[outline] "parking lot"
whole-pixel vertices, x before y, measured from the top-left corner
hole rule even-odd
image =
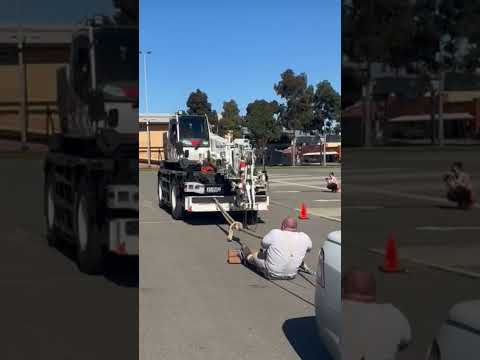
[[[88,276],[79,272],[69,252],[48,247],[45,235],[45,222],[43,214],[43,162],[41,154],[32,154],[25,156],[21,154],[2,155],[0,162],[2,198],[0,213],[2,232],[0,258],[0,270],[2,334],[2,358],[12,360],[37,359],[66,359],[75,360],[101,358],[132,359],[138,355],[138,342],[131,339],[138,339],[138,262],[133,259],[118,262],[113,258],[105,276]]]
[[[166,210],[159,208],[157,203],[155,170],[142,170],[140,174],[140,231],[141,235],[140,292],[140,358],[144,360],[181,358],[200,359],[328,359],[317,336],[314,319],[314,287],[300,276],[291,282],[283,281],[270,282],[241,265],[230,265],[225,262],[228,248],[238,248],[238,244],[227,242],[225,231],[227,226],[222,216],[217,214],[205,214],[191,217],[185,221],[174,221]],[[282,219],[288,215],[298,216],[298,207],[305,201],[310,216],[309,220],[299,222],[300,229],[311,236],[314,248],[305,261],[315,270],[319,248],[328,233],[340,228],[340,195],[324,191],[325,183],[323,179],[331,169],[312,167],[285,168],[281,167],[269,170],[271,203],[270,211],[261,214],[261,223],[249,228],[260,234],[279,226]],[[252,247],[258,247],[260,241],[242,234],[241,241]],[[341,175],[337,167],[335,171],[340,180]]]
[[[470,173],[477,195],[480,188],[480,165],[477,148],[444,149],[372,150],[349,150],[344,152],[342,209],[343,213],[343,231],[342,268],[357,266],[376,272],[378,281],[380,300],[393,303],[406,315],[412,324],[413,342],[400,359],[423,359],[428,347],[442,322],[446,319],[448,311],[456,302],[480,298],[480,273],[479,210],[478,206],[469,211],[459,210],[446,200],[446,191],[441,178],[453,161],[463,161],[466,171]],[[403,274],[383,274],[377,268],[383,261],[384,244],[391,234],[395,237],[402,266],[406,267],[408,272]]]

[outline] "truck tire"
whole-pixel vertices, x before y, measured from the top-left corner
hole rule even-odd
[[[80,270],[86,274],[95,275],[103,272],[104,251],[102,241],[102,234],[96,223],[95,192],[85,182],[81,182],[77,189],[77,198],[75,204],[75,212],[74,223],[76,239],[77,257],[77,264]]]
[[[161,187],[161,179],[162,178],[158,177],[157,187],[158,203],[159,207],[162,208],[165,206],[165,195],[163,190]]]
[[[49,171],[46,175],[45,187],[44,192],[45,215],[46,225],[46,234],[48,245],[52,247],[57,247],[59,244],[59,236],[58,232],[56,228],[55,219],[56,210],[55,199],[55,187],[54,174]]]
[[[183,198],[180,194],[179,187],[176,182],[173,182],[171,186],[170,192],[171,198],[171,211],[172,217],[176,220],[182,220],[184,217],[184,209],[182,205],[182,202]]]

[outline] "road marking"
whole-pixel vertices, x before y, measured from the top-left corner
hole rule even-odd
[[[319,190],[329,190],[325,187],[322,187],[310,185],[295,183],[284,181],[276,180],[272,180],[270,181],[276,184],[282,184],[292,186],[297,186],[302,187],[311,188]]]
[[[278,191],[274,191],[272,192],[279,193],[298,193],[301,191],[297,190],[276,190]]]
[[[317,200],[313,200],[316,202],[339,202],[342,200],[338,199],[321,199]]]
[[[408,257],[400,257],[400,259],[406,261],[420,265],[443,271],[453,273],[459,275],[465,276],[476,279],[480,279],[480,273],[471,271],[463,270],[455,267],[438,264],[433,263],[414,258]],[[384,256],[385,255],[385,251],[373,248],[369,248],[368,251],[376,254]]]
[[[160,224],[171,223],[175,223],[174,221],[170,220],[159,220],[155,221],[139,221],[140,224]]]
[[[374,210],[383,209],[386,207],[380,206],[342,206],[342,209],[347,210],[345,209],[362,210]]]
[[[360,186],[354,186],[349,187],[364,191],[369,192],[386,195],[397,197],[402,197],[417,200],[423,200],[441,203],[446,204],[446,203],[451,204],[447,199],[443,198],[435,197],[431,196],[419,195],[394,191],[379,189],[374,187]],[[474,207],[476,208],[480,208],[479,204],[475,204]]]
[[[153,204],[151,201],[143,201],[142,203],[142,207],[145,207],[150,209],[154,209]]]
[[[323,215],[312,213],[311,215],[322,218],[332,221],[339,222],[341,222],[341,219],[324,215]],[[276,205],[293,210],[298,212],[301,210],[298,208],[293,208],[287,205],[276,201],[270,200],[270,203]]]
[[[416,230],[423,231],[458,231],[469,230],[473,230],[477,231],[480,230],[480,226],[460,226],[456,227],[428,226],[424,226],[422,227],[417,227]]]

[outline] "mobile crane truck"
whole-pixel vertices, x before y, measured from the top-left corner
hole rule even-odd
[[[269,197],[267,191],[268,181],[266,172],[256,170],[254,150],[245,142],[227,140],[213,133],[210,127],[207,116],[176,114],[169,122],[169,126],[164,141],[166,145],[166,159],[160,162],[160,167],[158,173],[158,199],[160,207],[167,207],[171,209],[171,214],[174,219],[181,220],[189,213],[210,212],[220,212],[219,205],[226,211],[233,212],[243,211],[256,217],[257,212],[269,210]]]
[[[86,273],[95,274],[102,272],[106,253],[111,252],[121,255],[138,255],[138,238],[139,234],[138,207],[138,30],[132,27],[104,26],[101,21],[90,21],[74,32],[71,45],[71,58],[68,65],[59,69],[57,75],[58,109],[61,131],[50,138],[49,150],[44,165],[44,183],[45,213],[48,243],[53,247],[65,242],[75,246],[77,263],[80,270]]]

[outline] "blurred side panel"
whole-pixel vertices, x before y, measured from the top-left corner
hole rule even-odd
[[[478,217],[479,211],[475,196],[480,186],[480,32],[477,25],[480,20],[480,7],[477,1],[433,1],[343,0],[342,5],[342,115],[343,160],[342,227],[343,232],[342,267],[343,274],[352,269],[370,272],[376,279],[376,302],[390,304],[401,312],[393,319],[378,306],[371,328],[361,323],[362,316],[355,317],[351,307],[344,307],[344,351],[358,351],[346,345],[363,342],[361,334],[370,334],[364,340],[370,349],[383,349],[387,338],[399,345],[402,335],[397,324],[408,319],[412,333],[409,346],[397,355],[399,359],[425,358],[429,354],[429,359],[466,359],[479,352],[480,336],[473,342],[471,329],[478,327],[479,302],[471,301],[480,298],[480,261],[477,255],[480,251]],[[373,331],[382,327],[393,332],[380,334]],[[354,356],[369,358],[369,354],[358,353]]]
[[[15,360],[34,358],[57,359],[94,359],[101,358],[134,359],[138,357],[138,58],[138,1],[112,0],[70,2],[51,0],[44,1],[22,0],[3,7],[0,17],[0,177],[2,248],[0,255],[0,281],[2,285],[1,314],[3,325],[0,331],[3,345],[2,358]]]

